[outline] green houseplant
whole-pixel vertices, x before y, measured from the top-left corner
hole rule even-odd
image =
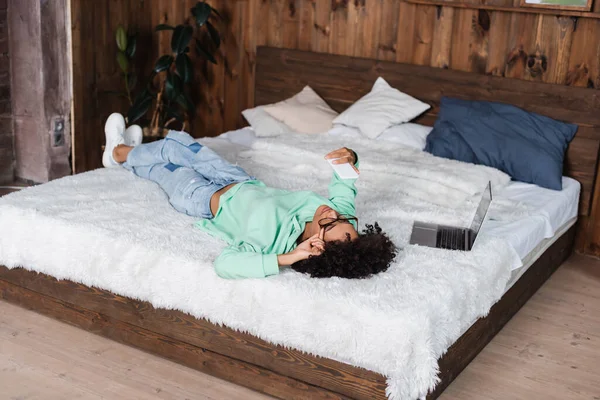
[[[191,10],[195,26],[183,24],[174,27],[166,24],[157,25],[154,31],[172,31],[171,44],[171,53],[160,56],[156,61],[148,82],[144,89],[136,96],[127,114],[128,123],[132,124],[139,120],[147,114],[153,104],[155,105],[150,124],[145,131],[145,136],[162,136],[163,131],[176,122],[181,123],[182,129],[186,130],[195,110],[195,104],[190,92],[190,84],[193,80],[194,68],[189,45],[194,38],[195,57],[202,58],[214,64],[218,63],[214,56],[221,43],[221,38],[211,19],[220,18],[219,12],[204,1],[199,1]]]
[[[119,25],[116,31],[115,36],[117,47],[117,52],[116,59],[124,79],[124,92],[118,91],[114,92],[112,91],[107,93],[117,94],[127,99],[130,106],[133,105],[132,94],[137,82],[137,76],[133,70],[133,60],[136,53],[137,45],[137,34],[128,34],[123,26]]]

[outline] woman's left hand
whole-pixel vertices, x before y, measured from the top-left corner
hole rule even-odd
[[[295,257],[295,261],[298,261],[306,259],[311,256],[317,256],[321,254],[325,251],[325,243],[319,236],[319,234],[315,234],[308,239],[299,244],[295,249],[289,253],[287,253]]]
[[[332,151],[325,156],[325,159],[337,159],[331,162],[334,164],[340,164],[349,163],[356,169],[354,166],[356,162],[356,156],[354,151],[345,147]]]

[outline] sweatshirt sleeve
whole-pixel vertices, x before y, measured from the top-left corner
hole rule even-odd
[[[332,180],[329,186],[329,192],[330,200],[336,207],[339,212],[348,215],[355,216],[355,203],[354,203],[357,192],[355,185],[356,179],[341,179],[334,170]],[[359,167],[358,156],[355,165],[358,170]]]
[[[227,246],[217,258],[214,263],[215,270],[218,276],[228,279],[255,278],[263,278],[271,275],[275,275],[279,273],[279,268],[277,258],[277,254],[264,254],[248,251],[240,247],[234,246]]]

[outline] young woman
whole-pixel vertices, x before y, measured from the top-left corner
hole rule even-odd
[[[134,126],[125,130],[125,122],[121,114],[112,114],[105,124],[106,144],[103,162],[105,167],[122,166],[140,177],[154,181],[167,193],[170,203],[177,211],[201,218],[195,225],[202,230],[229,243],[214,263],[217,274],[224,278],[257,278],[278,274],[281,266],[290,266],[297,271],[309,274],[313,277],[327,277],[364,278],[387,269],[396,254],[395,246],[377,225],[368,225],[362,233],[358,234],[354,202],[356,191],[354,179],[341,179],[334,173],[329,189],[329,199],[309,191],[292,192],[268,187],[260,181],[248,175],[242,168],[230,164],[208,148],[200,144],[185,132],[170,131],[165,139],[147,144],[134,145],[141,142],[141,128]],[[357,155],[350,149],[342,148],[325,155],[327,159],[337,158],[336,163],[351,163],[358,173]]]

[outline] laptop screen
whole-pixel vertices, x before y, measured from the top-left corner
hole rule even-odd
[[[473,241],[477,235],[481,227],[490,205],[492,200],[491,186],[491,182],[489,182],[483,192],[481,199],[470,228],[473,235],[471,240]]]

